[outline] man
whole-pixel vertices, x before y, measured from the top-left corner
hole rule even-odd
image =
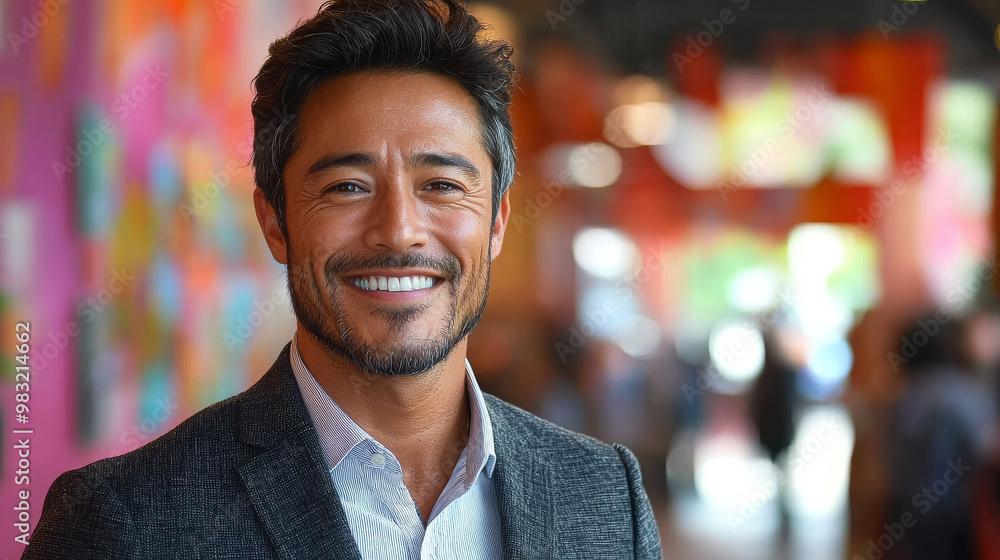
[[[249,390],[200,412],[164,436],[135,451],[61,475],[52,486],[25,558],[342,558],[347,559],[660,558],[659,539],[634,456],[627,450],[565,431],[480,392],[466,357],[467,338],[485,307],[491,260],[499,254],[510,210],[507,189],[515,173],[509,110],[512,69],[509,44],[476,40],[481,25],[455,0],[355,0],[325,4],[318,14],[275,43],[255,81],[254,122],[255,210],[273,258],[286,266],[298,331],[269,371]]]

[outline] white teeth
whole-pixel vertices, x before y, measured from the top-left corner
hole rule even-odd
[[[357,287],[366,290],[373,291],[378,290],[394,292],[399,291],[413,291],[432,287],[434,283],[433,277],[423,276],[387,277],[383,276],[367,276],[354,278],[350,281]]]

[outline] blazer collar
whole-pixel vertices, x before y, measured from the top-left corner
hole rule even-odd
[[[497,458],[493,477],[496,490],[504,555],[505,560],[541,560],[557,557],[558,545],[554,514],[553,478],[552,469],[545,450],[536,448],[533,444],[534,438],[517,416],[524,414],[489,394],[485,396],[493,424]]]
[[[262,448],[262,452],[238,468],[251,503],[281,558],[328,556],[348,560],[361,560],[338,495],[330,477],[316,433],[295,381],[290,362],[290,345],[286,345],[268,372],[242,395],[238,438],[243,443]],[[552,558],[558,549],[552,492],[553,474],[545,452],[531,444],[534,438],[518,417],[521,412],[491,395],[485,395],[485,402],[492,422],[496,459],[493,475],[500,521],[502,545],[505,560],[540,560]]]
[[[317,437],[291,371],[288,344],[264,376],[242,395],[238,438],[244,443],[262,448],[262,452],[238,468],[251,503],[280,558],[329,557],[357,560],[361,557],[348,525],[347,519],[323,458]]]

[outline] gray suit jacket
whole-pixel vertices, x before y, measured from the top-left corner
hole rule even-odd
[[[316,433],[295,382],[286,347],[270,370],[248,390],[199,412],[163,436],[128,454],[102,460],[59,476],[50,488],[37,526],[22,559],[105,558],[361,559],[323,458]],[[493,425],[497,458],[494,474],[505,559],[659,559],[661,555],[657,529],[634,456],[624,446],[611,446],[554,426],[490,395],[485,398]]]

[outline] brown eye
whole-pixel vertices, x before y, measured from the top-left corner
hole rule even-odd
[[[438,181],[429,184],[423,189],[434,192],[446,193],[461,191],[461,188],[451,183]]]
[[[344,182],[328,187],[324,192],[324,194],[331,193],[356,194],[365,192],[365,189],[359,184],[351,182]]]

